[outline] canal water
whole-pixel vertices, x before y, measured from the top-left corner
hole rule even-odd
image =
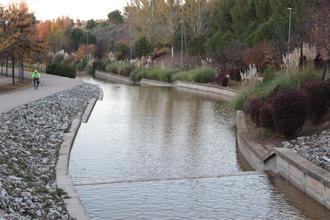
[[[201,93],[193,93],[182,90],[166,88],[128,86],[89,80],[100,85],[104,92],[104,99],[96,104],[88,123],[81,126],[72,149],[70,161],[70,172],[83,203],[92,219],[236,219],[327,219],[330,215],[328,211],[279,178],[272,177],[252,170],[237,151],[235,141],[234,114],[226,108],[222,101]]]

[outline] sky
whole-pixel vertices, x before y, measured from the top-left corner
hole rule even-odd
[[[127,0],[25,0],[27,3],[31,12],[33,12],[38,20],[54,19],[58,17],[64,16],[68,16],[74,20],[78,19],[82,20],[97,19],[107,19],[107,14],[112,11],[117,9],[123,11],[123,8],[127,5]],[[3,6],[14,3],[21,2],[18,0],[0,0],[0,4]]]

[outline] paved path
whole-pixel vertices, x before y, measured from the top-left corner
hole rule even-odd
[[[32,86],[32,79],[31,82],[31,87],[6,93],[0,93],[0,114],[8,111],[21,105],[43,98],[52,94],[60,92],[74,87],[82,84],[82,81],[53,75],[50,75],[43,73],[41,75],[41,83],[36,91]],[[27,78],[31,78],[31,74],[27,72],[26,75]]]

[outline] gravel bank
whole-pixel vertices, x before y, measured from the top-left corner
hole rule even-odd
[[[303,136],[291,141],[286,141],[282,142],[281,147],[292,149],[298,153],[298,154],[307,159],[311,161],[315,164],[325,169],[330,172],[330,129],[329,129],[316,134],[311,136]]]
[[[90,84],[84,84],[69,90],[55,94],[34,102],[24,105],[13,110],[0,115],[0,219],[30,219],[34,218],[41,219],[70,219],[65,207],[63,199],[66,195],[62,190],[57,188],[55,182],[55,168],[58,151],[63,139],[64,133],[68,130],[73,119],[80,116],[91,98],[99,96],[100,91],[98,87]]]

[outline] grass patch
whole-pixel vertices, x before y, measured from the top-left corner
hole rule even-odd
[[[168,68],[163,68],[165,69],[155,66],[147,68],[139,69],[137,71],[133,71],[131,75],[130,76],[131,79],[135,82],[139,81],[144,78],[147,79],[155,80],[172,83],[172,75],[176,73],[176,70]]]
[[[206,83],[212,80],[215,76],[215,70],[214,70],[210,68],[200,67],[198,68],[186,71],[182,71],[178,72],[172,76],[172,81],[176,81],[177,80],[194,82],[201,83]]]
[[[2,92],[6,92],[11,91],[22,88],[29,86],[33,85],[32,84],[32,83],[31,79],[23,79],[22,83],[21,81],[16,81],[15,85],[9,84],[0,84],[0,93]]]
[[[135,68],[133,64],[125,63],[109,63],[111,64],[107,64],[105,68],[106,72],[107,72],[124,76],[129,77],[131,73],[134,69]]]

